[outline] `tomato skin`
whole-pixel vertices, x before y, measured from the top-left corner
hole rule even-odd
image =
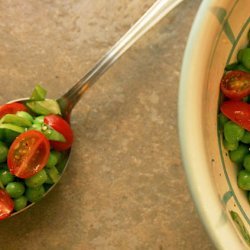
[[[222,103],[222,104],[220,107],[221,112],[227,117],[231,120],[245,129],[249,131],[250,131],[250,104],[240,101],[230,100]]]
[[[14,175],[20,178],[28,178],[34,175],[42,169],[47,163],[49,158],[50,150],[50,145],[48,140],[41,132],[34,130],[30,130],[23,133],[18,136],[10,146],[7,158],[7,162],[10,172]]]
[[[0,190],[0,220],[2,220],[10,216],[10,215],[14,208],[14,203],[10,196],[9,195],[5,190],[1,189]]]
[[[0,117],[1,119],[4,115],[9,114],[15,114],[19,111],[26,111],[26,112],[28,111],[27,107],[23,104],[21,103],[16,102],[12,103],[8,103],[1,106],[0,107]]]
[[[231,99],[235,100],[239,100],[245,97],[250,94],[250,73],[238,70],[233,70],[235,71],[230,71],[225,74],[222,78],[221,83],[221,90],[225,96]]]
[[[49,115],[44,117],[44,123],[48,125],[64,136],[66,140],[66,142],[50,141],[51,146],[56,150],[58,151],[62,151],[66,150],[70,148],[73,142],[73,132],[68,122],[61,117],[57,115]]]

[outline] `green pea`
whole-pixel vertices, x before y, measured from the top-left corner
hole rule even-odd
[[[249,149],[246,145],[240,144],[236,150],[229,151],[229,155],[231,160],[237,164],[239,164],[243,163],[244,157],[249,153]]]
[[[250,171],[250,154],[247,154],[244,158],[243,162],[243,166],[244,166],[246,170]]]
[[[244,51],[243,53],[244,49],[240,49],[237,54],[237,61],[240,62],[241,62],[242,58]]]
[[[28,202],[27,198],[25,196],[21,196],[18,198],[14,199],[14,207],[15,211],[18,211],[26,207]]]
[[[4,140],[4,139],[5,135],[4,137],[5,132],[4,129],[0,129],[0,140]]]
[[[248,103],[249,103],[250,99],[250,96],[245,96],[247,97],[243,97],[242,101]]]
[[[57,165],[56,166],[56,167],[60,174],[61,173],[62,173],[65,167],[66,161],[67,163],[68,155],[68,154],[64,152],[64,153],[61,152],[59,161]]]
[[[18,116],[26,119],[30,121],[31,122],[33,122],[33,117],[27,112],[23,111],[19,111],[15,114]]]
[[[8,148],[5,143],[4,143],[0,141],[0,161],[1,163],[6,162],[7,158],[8,150]]]
[[[243,128],[231,121],[229,121],[225,123],[224,128],[224,136],[227,141],[233,143],[240,140],[244,135],[245,130]]]
[[[43,169],[37,173],[33,176],[29,178],[25,179],[25,182],[26,186],[33,188],[40,186],[47,180],[47,175],[45,170]]]
[[[237,70],[240,70],[246,72],[250,72],[250,69],[246,68],[245,66],[240,64],[239,66],[238,64]]]
[[[4,169],[8,170],[8,166],[7,163],[0,163],[0,169]]]
[[[46,165],[48,168],[55,166],[58,162],[60,157],[60,152],[56,151],[51,151],[49,157],[48,161]]]
[[[250,132],[246,130],[245,131],[245,132],[243,136],[240,141],[247,144],[250,144]]]
[[[48,174],[47,170],[46,170],[48,178],[47,179],[45,183],[46,184],[48,184],[51,185],[55,183],[53,181]]]
[[[239,64],[238,63],[237,61],[236,63],[234,63],[226,65],[225,70],[227,71],[236,70],[237,69]]]
[[[45,190],[43,186],[39,186],[35,188],[27,188],[25,194],[26,198],[27,196],[28,201],[32,202],[36,202],[40,200],[43,196],[45,192]]]
[[[238,174],[237,181],[239,188],[243,189],[244,190],[250,190],[250,172],[246,170],[241,170]]]
[[[10,145],[16,138],[19,134],[18,132],[13,131],[9,129],[5,129],[4,134],[5,142]]]
[[[23,183],[19,182],[11,182],[7,184],[6,189],[7,193],[13,198],[18,198],[23,195],[24,191],[25,191],[25,187],[24,187]]]
[[[234,142],[228,142],[228,141],[224,139],[223,142],[225,149],[230,150],[228,151],[235,150],[238,148],[239,144],[239,142],[238,141]]]
[[[33,123],[35,123],[42,124],[44,121],[44,116],[38,116],[34,119]]]
[[[50,167],[52,168],[48,168],[47,167],[46,172],[49,178],[48,179],[46,183],[51,184],[57,183],[59,181],[60,177],[60,175],[56,167],[54,166]]]
[[[250,48],[246,48],[241,50],[242,51],[241,54],[241,58],[240,60],[244,67],[245,67],[250,70]]]
[[[13,182],[15,177],[13,177],[15,176],[11,174],[9,170],[3,169],[1,169],[0,172],[0,179],[3,185],[7,185],[8,183]]]
[[[223,129],[225,124],[229,119],[222,113],[219,113],[218,118],[218,122],[220,130],[221,129]]]

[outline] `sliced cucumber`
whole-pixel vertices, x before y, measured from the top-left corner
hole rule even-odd
[[[25,128],[11,124],[0,124],[0,134],[2,134],[2,138],[1,139],[7,143],[9,145],[13,142],[18,135],[24,132],[25,132]]]
[[[28,112],[22,111],[18,111],[16,114],[17,116],[25,118],[31,122],[33,122],[33,118]]]
[[[43,101],[30,101],[25,104],[34,112],[41,115],[58,114],[60,115],[61,113],[60,108],[56,100],[48,99],[47,99]]]
[[[25,132],[25,129],[22,127],[16,125],[5,123],[4,124],[0,124],[0,129],[5,129],[13,131],[17,133],[21,133]]]
[[[45,100],[45,99],[47,92],[47,91],[38,84],[39,85],[36,85],[34,89],[30,98],[32,100],[37,101],[41,101]]]
[[[44,123],[41,127],[41,131],[47,138],[48,139],[54,141],[65,142],[66,140],[64,136],[63,135],[52,128],[45,124]]]
[[[11,124],[16,125],[22,127],[30,127],[32,124],[33,123],[29,120],[23,117],[17,116],[19,115],[11,114],[7,114],[1,118],[0,122],[4,124],[8,123]]]

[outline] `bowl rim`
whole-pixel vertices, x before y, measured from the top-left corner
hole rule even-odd
[[[245,249],[246,245],[240,238],[233,225],[229,220],[225,221],[223,227],[218,226],[218,220],[220,219],[224,209],[217,193],[216,188],[213,184],[212,176],[209,170],[210,164],[208,164],[206,145],[203,137],[201,121],[202,121],[202,97],[201,99],[202,87],[198,83],[204,80],[205,64],[204,60],[200,60],[201,52],[204,45],[204,39],[207,39],[209,27],[209,12],[216,3],[216,0],[203,0],[195,17],[187,43],[183,59],[182,65],[178,98],[178,128],[182,160],[192,197],[194,201],[196,208],[205,228],[213,242],[218,249]],[[201,169],[195,166],[205,166]],[[199,62],[198,67],[195,62]],[[209,197],[209,204],[207,198],[207,197]]]

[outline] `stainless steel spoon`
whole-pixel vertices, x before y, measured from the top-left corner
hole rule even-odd
[[[78,82],[61,97],[57,101],[61,109],[63,117],[67,118],[69,119],[71,111],[80,99],[85,92],[95,83],[102,74],[106,72],[113,63],[128,49],[141,37],[152,27],[165,16],[173,9],[184,0],[157,0],[139,20],[126,32],[103,57],[95,64],[93,68],[86,73]],[[65,170],[70,156],[70,150],[65,159],[64,163],[62,167],[62,171],[61,176]],[[11,216],[18,214],[31,207],[35,203],[31,203],[30,205],[21,210],[17,212],[12,213]],[[45,194],[46,195],[56,184],[53,184]],[[25,101],[25,99],[20,99],[17,101]]]

